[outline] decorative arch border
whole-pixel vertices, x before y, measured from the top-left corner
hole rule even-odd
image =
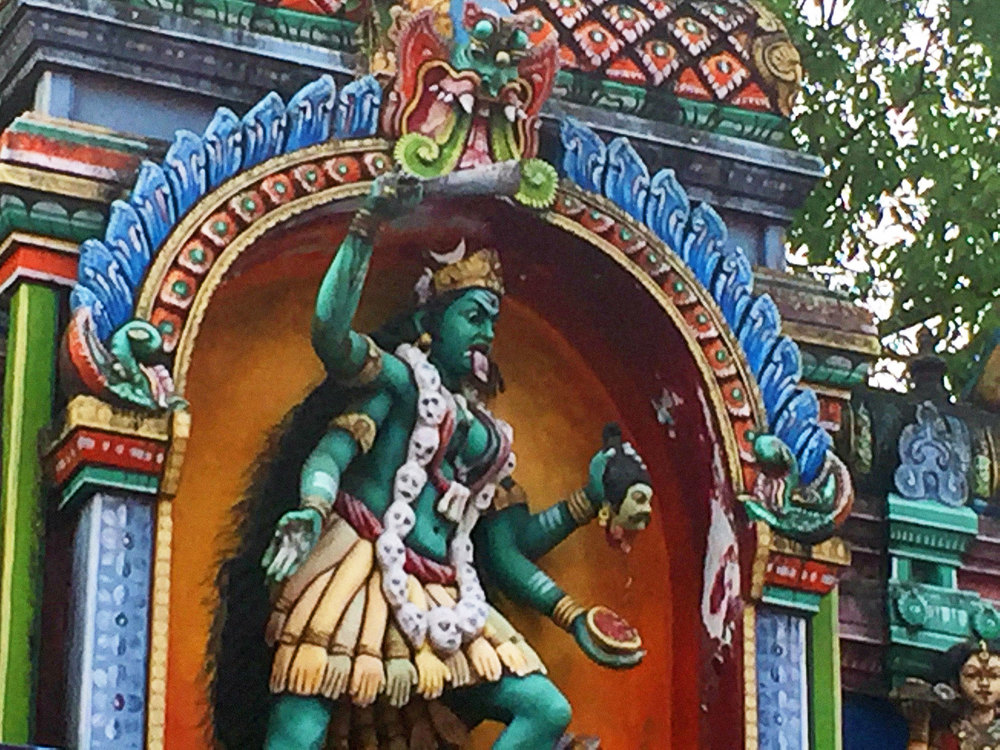
[[[70,295],[72,309],[89,308],[98,338],[105,339],[137,314],[165,333],[167,351],[178,345],[178,313],[186,311],[216,258],[246,226],[255,225],[271,211],[286,212],[299,198],[372,178],[390,165],[388,141],[351,145],[351,139],[371,138],[377,129],[381,98],[381,86],[370,75],[349,83],[338,92],[330,75],[303,86],[286,104],[272,91],[240,119],[225,106],[219,109],[202,136],[179,130],[161,165],[144,160],[129,201],[114,200],[104,240],[86,240],[81,246],[77,284]],[[770,296],[753,294],[753,272],[743,251],[726,247],[726,227],[720,216],[706,203],[694,208],[672,170],[663,169],[653,175],[625,137],[605,144],[592,130],[569,117],[561,125],[564,176],[584,191],[558,202],[554,213],[576,220],[580,228],[601,237],[637,263],[653,280],[684,273],[665,287],[679,305],[693,309],[687,293],[701,286],[707,293],[699,304],[714,303],[715,318],[698,309],[687,323],[701,340],[719,340],[707,356],[727,372],[735,366],[744,386],[723,385],[730,400],[764,403],[754,427],[772,432],[790,448],[798,463],[802,485],[817,479],[833,442],[819,423],[819,405],[815,392],[800,386],[802,367],[798,345],[782,333],[780,316]],[[226,204],[207,217],[200,209],[207,194],[226,195]],[[151,300],[151,279],[161,278],[167,264],[174,264],[165,289],[157,289],[158,301]],[[190,235],[182,253],[174,237]],[[727,411],[746,409],[727,403]],[[277,159],[284,171],[268,161]]]
[[[240,250],[270,227],[315,206],[364,192],[367,182],[392,165],[390,142],[376,138],[383,90],[373,77],[365,76],[337,89],[331,76],[323,76],[300,89],[286,104],[272,91],[240,118],[221,106],[202,135],[178,130],[162,164],[144,161],[129,199],[113,201],[104,240],[88,239],[80,247],[77,283],[71,293],[73,344],[91,346],[90,361],[73,362],[85,390],[129,402],[141,412],[178,401],[165,393],[174,387],[165,367],[140,365],[130,337],[153,335],[141,326],[151,322],[172,365],[179,346],[186,362],[206,300]],[[563,178],[553,210],[537,214],[588,241],[646,278],[670,302],[663,309],[680,313],[677,324],[707,378],[717,414],[729,417],[723,441],[742,466],[732,475],[734,489],[762,496],[747,508],[781,532],[808,542],[810,532],[796,525],[804,514],[814,516],[813,527],[827,534],[847,515],[853,494],[844,466],[831,452],[832,440],[820,423],[817,394],[801,385],[802,367],[798,345],[781,331],[780,315],[770,296],[753,294],[753,271],[743,251],[727,246],[727,230],[721,217],[706,203],[694,207],[670,168],[652,173],[626,138],[616,138],[606,145],[592,130],[570,117],[561,122]],[[835,514],[809,507],[818,500],[805,498],[806,507],[783,518],[796,491],[816,492],[821,475],[838,474]],[[757,459],[773,461],[778,469],[796,469],[791,481],[758,487]],[[100,363],[127,378],[123,390],[108,392],[111,382]],[[176,485],[177,471],[168,467],[159,484],[162,493]],[[129,383],[151,382],[152,394],[128,392]],[[751,433],[767,435],[766,460]],[[176,372],[182,388],[186,371]],[[132,328],[136,316],[145,323]]]

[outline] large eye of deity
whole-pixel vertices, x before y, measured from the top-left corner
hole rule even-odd
[[[961,690],[968,700],[977,706],[994,708],[1000,703],[1000,654],[993,654],[984,650],[969,657],[963,665],[959,675],[959,682]]]

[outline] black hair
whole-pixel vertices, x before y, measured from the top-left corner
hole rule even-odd
[[[604,427],[602,435],[603,441],[602,450],[615,449],[615,455],[607,461],[602,480],[605,488],[606,500],[616,513],[623,503],[628,488],[637,483],[651,485],[652,481],[648,471],[637,456],[625,453],[621,429],[617,423],[609,423]]]
[[[969,640],[958,643],[939,656],[936,662],[933,675],[936,682],[947,682],[957,687],[962,667],[971,656],[980,652],[985,644],[986,650],[993,654],[1000,654],[1000,639],[992,639],[990,640]]]
[[[449,306],[460,296],[462,292],[452,292],[432,298],[426,303],[413,306],[392,318],[370,335],[383,351],[392,352],[401,344],[415,342],[424,331],[419,325],[417,320],[422,312],[426,317],[428,332],[433,335],[438,332],[443,315]]]

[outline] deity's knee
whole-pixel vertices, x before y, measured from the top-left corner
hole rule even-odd
[[[552,685],[550,695],[546,695],[544,706],[544,719],[556,732],[561,733],[568,727],[572,717],[572,711],[569,703],[565,696]]]
[[[572,713],[571,707],[567,699],[551,681],[540,675],[532,675],[526,679],[530,682],[529,699],[523,703],[533,723],[544,728],[545,733],[559,737],[571,721]]]

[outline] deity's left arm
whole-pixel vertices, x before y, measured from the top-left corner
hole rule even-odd
[[[593,520],[597,514],[597,505],[590,500],[584,490],[575,490],[569,497],[537,513],[530,513],[524,504],[519,504],[520,511],[511,515],[509,522],[516,526],[515,537],[519,548],[530,560],[535,560],[544,555],[567,538],[575,531]]]
[[[558,603],[567,595],[545,572],[540,569],[526,553],[519,538],[531,520],[531,516],[525,504],[516,504],[494,513],[482,519],[475,529],[479,538],[477,561],[486,571],[490,580],[510,598],[519,603],[527,605],[548,616],[552,616]]]
[[[326,515],[336,499],[342,474],[358,454],[367,452],[375,439],[377,430],[387,416],[392,404],[392,397],[385,391],[381,391],[356,403],[351,411],[338,416],[331,424],[330,428],[304,462],[300,478],[300,495],[303,503],[311,504],[317,502],[321,504],[321,512]]]
[[[477,562],[495,585],[513,601],[530,606],[550,618],[559,627],[569,632],[587,656],[601,665],[618,669],[636,666],[645,654],[640,648],[627,653],[614,653],[606,651],[589,631],[585,608],[580,605],[560,587],[528,557],[524,548],[534,546],[534,553],[560,536],[563,540],[573,530],[561,511],[557,520],[562,519],[559,525],[550,530],[534,528],[534,522],[541,523],[542,514],[531,515],[525,504],[521,503],[500,510],[483,518],[477,526]],[[522,538],[529,529],[539,532],[534,540]]]

